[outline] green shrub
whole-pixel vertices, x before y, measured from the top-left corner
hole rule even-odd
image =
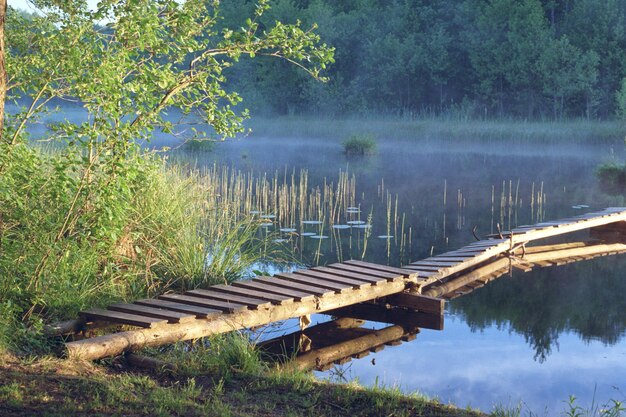
[[[344,152],[347,156],[360,156],[367,155],[375,153],[376,149],[376,142],[374,137],[370,134],[353,134],[347,139],[343,142]]]
[[[181,149],[185,151],[194,152],[212,152],[215,148],[215,142],[211,140],[199,140],[193,139],[195,140],[189,140],[184,143]]]
[[[600,184],[602,190],[611,195],[622,195],[626,194],[626,165],[620,164],[612,162],[614,163],[606,163],[601,165],[596,171]]]

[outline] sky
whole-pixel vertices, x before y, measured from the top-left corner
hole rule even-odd
[[[8,5],[16,9],[20,9],[28,11],[33,11],[35,10],[30,2],[26,0],[8,0]],[[92,7],[96,5],[98,1],[99,0],[87,0],[87,3]]]

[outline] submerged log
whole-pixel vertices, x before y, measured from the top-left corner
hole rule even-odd
[[[313,349],[296,357],[282,366],[286,369],[305,370],[317,369],[322,368],[326,365],[340,361],[348,361],[352,356],[379,346],[394,342],[408,335],[406,330],[401,326],[395,325],[379,330],[372,330],[370,334],[365,335],[343,342],[330,346],[317,349]]]

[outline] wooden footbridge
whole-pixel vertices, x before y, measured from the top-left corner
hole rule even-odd
[[[256,327],[283,320],[319,313],[392,323],[391,330],[383,332],[387,338],[408,338],[422,327],[442,329],[444,300],[466,293],[515,268],[523,270],[578,260],[601,255],[626,252],[626,244],[614,239],[611,244],[597,240],[527,248],[530,242],[589,229],[622,238],[626,232],[626,208],[609,208],[604,210],[561,220],[520,227],[485,240],[481,240],[464,247],[397,268],[359,261],[349,261],[253,279],[188,291],[183,294],[166,294],[154,299],[139,300],[130,304],[113,304],[104,309],[92,309],[81,312],[81,320],[72,324],[70,329],[123,325],[123,331],[65,343],[69,357],[93,360],[153,346],[200,338],[239,329]],[[367,340],[380,341],[380,331],[374,335],[361,334],[363,347]],[[61,325],[59,332],[68,329]]]

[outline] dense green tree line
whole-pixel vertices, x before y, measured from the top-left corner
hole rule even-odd
[[[560,119],[567,117],[610,118],[626,110],[626,13],[626,0],[344,0],[274,0],[272,11],[264,16],[262,24],[269,26],[276,20],[293,23],[299,18],[307,25],[318,23],[321,40],[336,47],[335,64],[328,69],[329,82],[324,85],[315,84],[295,68],[290,68],[283,62],[264,60],[244,64],[228,74],[235,91],[241,91],[252,109],[269,113],[345,113],[381,112],[404,115],[421,113],[444,114],[487,118],[509,116],[528,118]],[[253,7],[254,0],[233,0],[225,3],[224,22],[231,27],[243,15],[242,11]]]

